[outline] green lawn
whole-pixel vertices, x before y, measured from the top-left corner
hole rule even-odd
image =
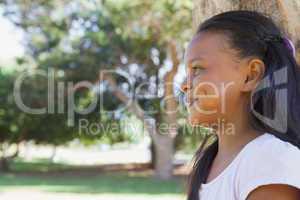
[[[32,171],[32,169],[39,171],[50,170],[49,166],[44,163],[27,163],[17,162],[17,164],[13,167],[17,172],[12,173],[0,174],[0,192],[22,189],[28,189],[32,190],[58,194],[86,194],[99,196],[104,195],[114,197],[121,196],[134,197],[141,196],[141,199],[151,199],[154,197],[158,198],[159,197],[177,200],[184,199],[183,193],[184,189],[184,180],[178,177],[168,181],[162,181],[154,179],[154,178],[143,173],[127,173],[123,172],[113,173],[114,172],[106,173],[97,172],[87,173],[78,173],[74,172],[70,173],[57,172],[53,173],[29,174],[24,173],[24,170],[29,169]],[[55,165],[59,169],[65,169],[71,166]]]
[[[15,158],[13,162],[10,163],[10,167],[12,171],[17,172],[26,172],[31,171],[36,172],[40,172],[57,171],[72,168],[72,166],[67,164],[61,163],[53,163],[47,159],[36,159],[32,161],[28,162],[27,162],[19,158]]]

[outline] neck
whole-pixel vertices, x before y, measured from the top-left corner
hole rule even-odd
[[[237,129],[236,132],[236,134],[232,135],[218,135],[218,154],[223,155],[228,155],[237,153],[249,142],[257,137],[262,134],[257,131],[249,129]]]
[[[232,155],[236,154],[249,142],[257,137],[263,133],[258,131],[254,129],[253,129],[249,123],[249,118],[244,118],[239,117],[231,120],[224,120],[222,121],[226,124],[216,129],[216,131],[218,138],[218,155],[220,156],[225,155]],[[241,115],[234,115],[237,116],[243,116]]]

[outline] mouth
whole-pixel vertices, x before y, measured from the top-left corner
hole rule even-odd
[[[189,104],[188,102],[188,107],[192,107],[194,104],[194,103],[198,101],[198,98],[193,99]]]

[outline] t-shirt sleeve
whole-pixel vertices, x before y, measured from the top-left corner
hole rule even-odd
[[[276,144],[264,145],[260,147],[257,147],[257,149],[249,155],[244,158],[239,167],[237,175],[237,188],[238,192],[239,200],[246,200],[251,191],[255,189],[260,186],[272,184],[284,184],[288,185],[293,186],[300,189],[300,151],[297,147],[285,142],[281,142]]]

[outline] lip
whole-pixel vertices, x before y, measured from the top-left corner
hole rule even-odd
[[[196,101],[198,101],[198,98],[194,98],[196,99],[192,99],[192,100],[189,104],[188,102],[188,107],[189,107],[193,106]]]

